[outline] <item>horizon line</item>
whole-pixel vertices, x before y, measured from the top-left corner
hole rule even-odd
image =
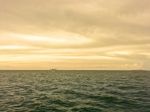
[[[150,71],[150,70],[142,69],[133,69],[129,70],[119,69],[106,69],[108,70],[102,69],[97,70],[99,69],[56,69],[56,71]],[[0,71],[51,71],[53,70],[43,69],[39,69],[41,70],[35,69],[0,69]]]

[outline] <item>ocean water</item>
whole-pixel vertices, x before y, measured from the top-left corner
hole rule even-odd
[[[150,112],[150,72],[146,71],[54,71],[56,72],[48,71],[0,71],[0,112]]]

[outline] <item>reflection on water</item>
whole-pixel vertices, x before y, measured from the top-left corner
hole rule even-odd
[[[0,112],[150,112],[150,72],[142,71],[58,71],[54,72],[46,71],[0,71]]]

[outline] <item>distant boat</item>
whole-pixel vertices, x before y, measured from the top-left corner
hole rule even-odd
[[[51,71],[49,72],[56,72],[58,70],[54,68],[53,68],[49,70]]]
[[[56,72],[57,70],[55,67],[51,66],[50,65],[50,70],[48,71],[52,72]]]

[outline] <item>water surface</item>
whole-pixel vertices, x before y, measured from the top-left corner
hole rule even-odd
[[[53,72],[49,71],[0,71],[0,112],[150,112],[150,72],[146,71],[57,71]]]

